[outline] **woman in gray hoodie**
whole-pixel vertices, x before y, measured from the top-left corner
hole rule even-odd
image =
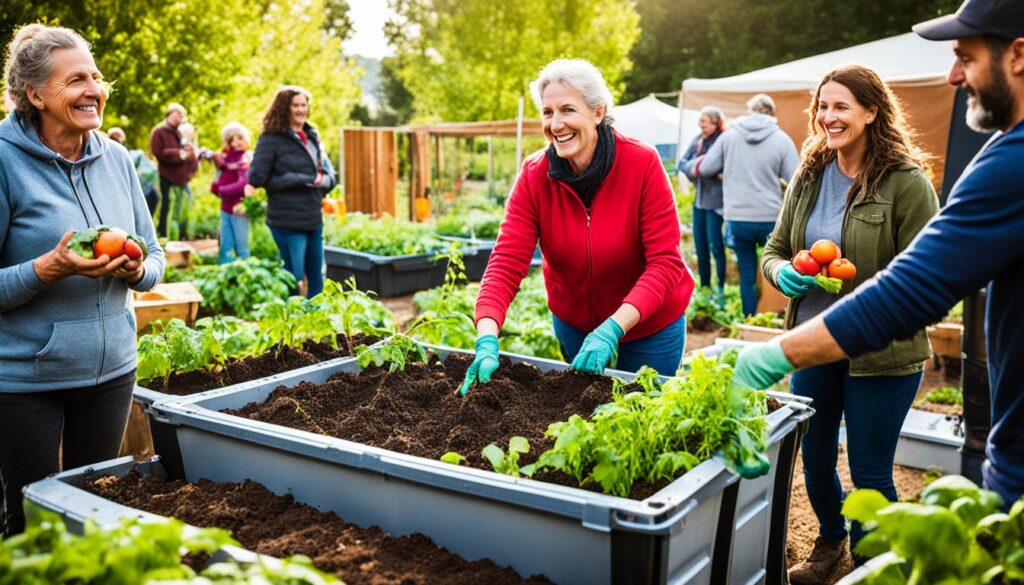
[[[136,371],[136,337],[134,317],[129,302],[129,289],[148,290],[163,278],[164,260],[132,161],[124,148],[99,133],[107,92],[86,41],[74,31],[35,24],[20,28],[9,46],[4,78],[16,110],[0,123],[0,419],[0,479],[4,492],[0,526],[6,536],[24,530],[21,487],[59,470],[61,448],[63,468],[73,468],[117,456],[127,419]],[[123,255],[84,259],[66,246],[75,231],[103,224],[143,237],[148,253],[143,262]]]

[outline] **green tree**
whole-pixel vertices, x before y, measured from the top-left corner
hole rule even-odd
[[[717,2],[702,0],[637,0],[643,35],[630,54],[635,65],[625,78],[628,89],[622,101],[632,101],[650,93],[678,90],[681,82],[688,77],[719,77],[733,75],[821,53],[909,32],[912,25],[923,20],[955,11],[961,0],[890,0],[886,2],[835,2],[831,0],[721,0]]]
[[[528,84],[546,63],[558,57],[576,57],[588,59],[601,69],[614,94],[619,95],[623,89],[622,78],[631,65],[627,54],[639,35],[639,18],[631,0],[521,0],[514,2],[493,2],[489,0],[391,0],[391,6],[399,17],[386,25],[385,32],[396,49],[396,67],[398,76],[412,95],[417,118],[462,121],[505,119],[515,116],[518,97],[528,96]]]

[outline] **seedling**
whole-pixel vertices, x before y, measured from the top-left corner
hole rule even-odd
[[[532,468],[528,466],[521,469],[518,463],[521,454],[529,453],[530,448],[528,440],[521,436],[513,436],[510,440],[507,453],[495,444],[489,444],[482,451],[482,455],[489,461],[496,472],[514,477],[519,477],[521,473],[532,475]]]

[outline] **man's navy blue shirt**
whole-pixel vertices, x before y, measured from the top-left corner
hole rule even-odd
[[[1024,311],[1024,121],[991,141],[959,179],[942,211],[927,224],[910,246],[877,275],[824,314],[825,324],[844,352],[852,357],[885,347],[893,339],[905,338],[929,324],[940,320],[957,301],[987,285],[986,332],[993,420],[986,451],[985,484],[1012,501],[1024,496],[1024,328],[1020,327]]]

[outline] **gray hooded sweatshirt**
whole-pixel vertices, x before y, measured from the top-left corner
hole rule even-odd
[[[140,236],[147,244],[144,278],[132,288],[147,291],[162,279],[165,263],[135,170],[126,149],[94,131],[90,132],[83,155],[76,162],[68,161],[42,144],[32,124],[22,123],[15,112],[0,122],[0,392],[32,392],[93,386],[132,372],[136,367],[136,337],[134,316],[129,303],[128,282],[112,276],[97,278],[70,276],[49,285],[41,281],[34,270],[33,261],[55,247],[65,232],[103,224]]]
[[[779,180],[790,181],[798,166],[799,158],[794,142],[778,127],[776,118],[763,114],[754,114],[736,119],[731,128],[722,134],[705,156],[698,161],[695,169],[697,176],[713,176],[723,173],[724,219],[730,221],[763,222],[775,222],[781,208],[783,190]]]

